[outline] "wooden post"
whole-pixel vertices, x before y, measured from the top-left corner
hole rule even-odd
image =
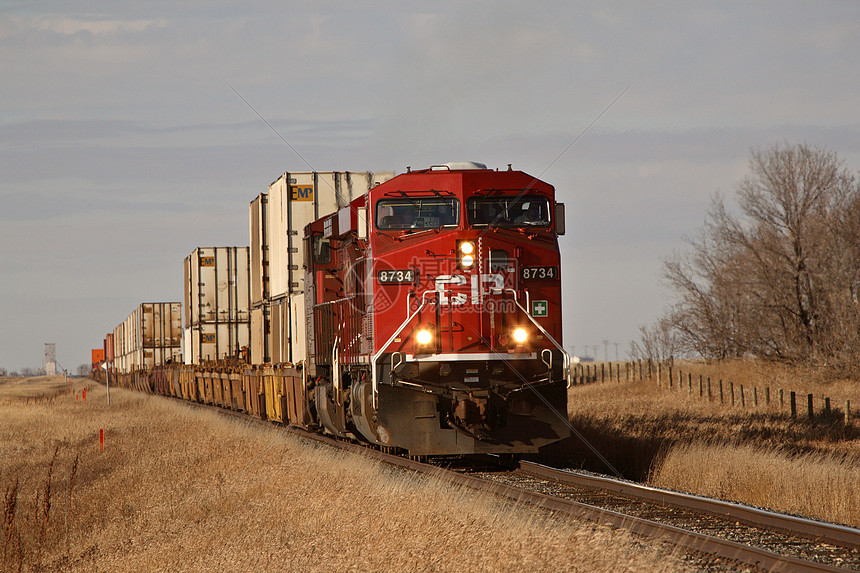
[[[850,400],[846,400],[845,405],[844,418],[844,422],[847,426],[850,422]]]
[[[652,361],[649,357],[648,364],[648,368],[649,380],[653,379]]]
[[[735,404],[735,400],[734,385],[733,381],[729,381],[730,386],[731,398],[731,403],[733,407]]]
[[[724,401],[723,386],[723,382],[721,378],[719,381],[720,402],[722,404]]]
[[[753,390],[754,406],[757,407],[758,405],[757,387],[754,386]]]
[[[699,378],[699,393],[700,399],[703,395],[703,377],[700,373]]]
[[[711,389],[711,380],[709,376],[707,379],[707,398],[709,402],[711,399],[712,394]]]
[[[745,398],[744,387],[742,383],[740,386],[740,391],[741,407],[745,409]]]
[[[692,390],[692,373],[688,373],[687,376],[688,394],[690,394],[691,396]]]
[[[797,416],[796,405],[796,394],[793,390],[790,393],[790,413],[792,418],[796,418]]]
[[[831,408],[830,399],[829,397],[825,397],[825,413],[828,418],[830,417],[831,413]]]
[[[601,363],[601,382],[605,382],[606,377],[605,376],[605,370],[606,365],[605,363]]]
[[[769,405],[770,403],[770,388],[769,386],[765,388],[766,398],[766,405]]]
[[[779,389],[779,394],[780,408],[780,412],[784,405],[784,391],[783,389]]]
[[[811,393],[807,395],[808,409],[808,416],[811,420],[814,416],[813,395],[813,393],[812,395]]]
[[[662,362],[658,362],[657,365],[657,372],[658,386],[661,382],[662,378]]]

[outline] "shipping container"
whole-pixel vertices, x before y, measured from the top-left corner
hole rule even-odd
[[[304,250],[302,246],[302,232],[306,225],[326,215],[334,213],[375,186],[394,177],[394,172],[286,172],[269,186],[266,216],[260,220],[266,229],[251,229],[251,235],[266,232],[268,251],[268,266],[253,271],[263,277],[268,270],[269,298],[274,301],[291,294],[304,292]],[[264,265],[262,257],[259,264]]]
[[[269,310],[269,306],[260,306],[251,309],[250,337],[251,355],[251,364],[257,364],[269,363],[271,361],[269,347],[270,349]]]
[[[237,322],[206,323],[196,324],[184,329],[184,335],[183,359],[185,364],[200,364],[213,361],[245,362],[245,355],[250,349],[250,333],[249,322]]]
[[[184,292],[185,314],[183,326],[187,328],[200,323],[241,322],[247,323],[250,319],[249,247],[201,247],[194,250],[184,261]]]
[[[304,294],[293,294],[286,298],[272,303],[269,307],[269,340],[270,358],[272,363],[290,363],[295,364],[304,360],[306,355],[305,342],[306,338],[305,301]]]
[[[157,366],[181,361],[181,326],[182,318],[180,302],[161,302],[159,303],[142,303],[121,323],[113,330],[108,356],[117,372],[129,373],[141,370],[150,370]]]
[[[268,197],[267,193],[262,193],[250,203],[250,274],[251,304],[252,308],[258,308],[269,299],[269,265],[267,229],[267,213]]]
[[[184,296],[185,306],[183,338],[183,361],[187,364],[199,364],[209,361],[245,361],[250,345],[250,298],[249,247],[201,247],[194,250],[184,261]]]

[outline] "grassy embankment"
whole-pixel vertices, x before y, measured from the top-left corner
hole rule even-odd
[[[624,532],[566,522],[466,490],[453,489],[436,480],[393,471],[372,460],[310,446],[271,427],[261,427],[196,410],[166,399],[113,389],[111,407],[106,406],[104,389],[90,382],[75,381],[75,389],[88,388],[87,403],[77,402],[65,391],[39,401],[16,385],[0,386],[0,492],[4,506],[0,526],[0,571],[411,571],[420,570],[443,571],[615,571],[622,570],[677,571],[685,566],[675,558],[643,545]],[[105,429],[105,452],[99,452],[99,428]]]
[[[847,426],[841,416],[806,418],[804,401],[797,418],[791,418],[785,404],[781,407],[776,397],[777,389],[832,398],[837,406],[847,399],[860,407],[860,383],[849,380],[816,381],[822,378],[814,372],[746,362],[719,365],[675,364],[695,373],[694,392],[649,382],[608,382],[575,387],[569,391],[569,412],[574,426],[619,471],[658,486],[719,497],[860,527],[860,418],[854,417]],[[742,383],[748,393],[755,386],[760,390],[759,406],[753,406],[748,394],[744,409],[738,399],[733,407],[727,395],[721,405],[718,395],[703,399],[698,396],[698,374],[712,378],[712,389],[721,378],[727,391],[729,380],[735,382],[736,393]],[[567,446],[568,454],[581,456],[590,469],[611,473],[605,464],[584,448],[575,437]],[[764,404],[763,388],[771,387],[771,404]]]

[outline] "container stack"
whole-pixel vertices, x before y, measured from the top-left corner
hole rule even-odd
[[[159,302],[157,303],[142,303],[120,324],[113,331],[106,358],[110,360],[111,365],[118,373],[129,373],[139,371],[150,371],[157,366],[181,361],[181,304],[177,302]]]
[[[238,363],[247,361],[250,342],[250,305],[249,247],[198,247],[184,260],[184,300],[185,310],[183,323],[184,359],[185,364],[202,364],[207,362]]]
[[[256,364],[269,363],[296,363],[305,359],[305,249],[302,243],[304,227],[317,219],[336,212],[377,185],[394,177],[394,172],[286,172],[270,185],[267,193],[261,194],[250,203],[251,281],[252,288],[251,329],[251,361]]]

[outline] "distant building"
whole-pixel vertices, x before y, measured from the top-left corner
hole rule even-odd
[[[45,343],[45,361],[44,370],[47,375],[56,375],[57,371],[56,358],[56,343]]]

